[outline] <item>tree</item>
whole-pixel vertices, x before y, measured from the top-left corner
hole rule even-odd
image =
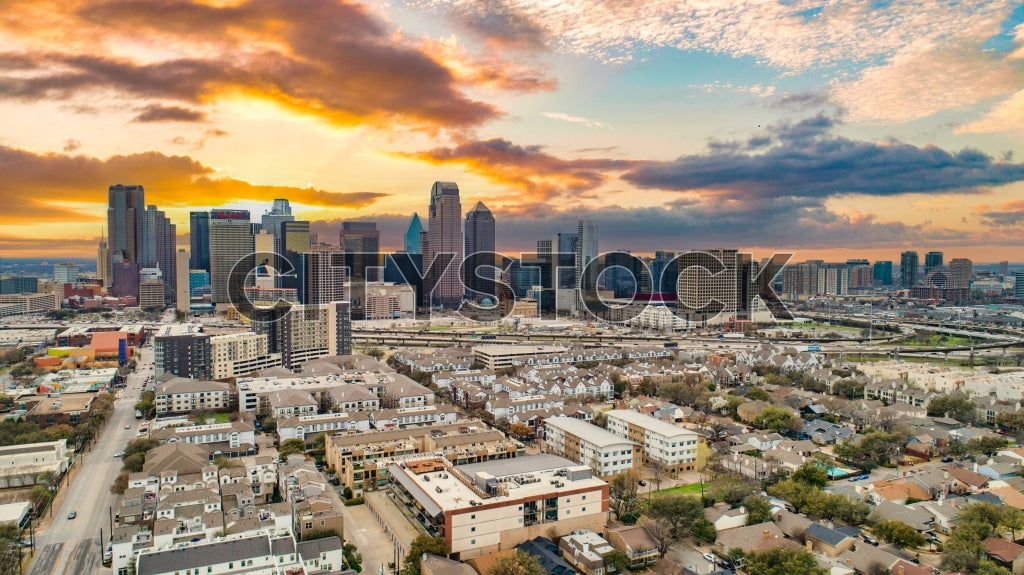
[[[660,517],[643,517],[641,524],[654,541],[658,544],[659,551],[663,556],[673,543],[677,541],[674,535],[674,528],[668,521]]]
[[[762,387],[754,387],[750,388],[744,396],[747,400],[752,401],[770,401],[771,399],[770,395]]]
[[[373,347],[366,349],[364,353],[369,356],[379,361],[385,354],[381,348],[377,347]]]
[[[968,398],[963,396],[954,397],[949,395],[940,395],[932,399],[927,405],[927,411],[929,415],[936,416],[944,416],[951,417],[963,422],[973,422],[976,403]]]
[[[531,437],[534,432],[533,428],[527,424],[520,422],[509,424],[508,434],[517,439],[522,440]]]
[[[608,572],[616,571],[619,572],[623,572],[629,569],[631,565],[631,558],[624,552],[618,549],[614,549],[604,555],[603,560]]]
[[[405,565],[403,571],[403,575],[420,575],[420,561],[423,554],[428,553],[443,556],[449,555],[449,548],[444,538],[440,537],[433,537],[423,534],[414,539],[410,545],[409,550],[404,559]]]
[[[129,479],[129,475],[127,471],[122,471],[115,479],[110,488],[110,492],[114,494],[123,495],[123,494],[127,488]]]
[[[518,548],[515,553],[501,556],[489,570],[487,575],[547,575],[547,573],[536,557]]]
[[[693,537],[702,542],[710,544],[715,542],[717,535],[717,531],[715,525],[706,519],[702,517],[695,521],[691,528]]]
[[[343,549],[343,556],[345,564],[348,568],[353,570],[358,573],[362,571],[362,556],[358,551],[356,546],[350,542],[345,542]]]
[[[902,521],[890,520],[878,522],[873,529],[873,533],[878,537],[900,548],[916,548],[924,545],[926,541],[925,537],[912,527]]]
[[[811,552],[801,547],[776,547],[765,551],[751,553],[746,556],[746,563],[745,570],[750,573],[755,573],[759,575],[827,575],[829,570],[819,566],[815,557]]]
[[[677,540],[689,534],[690,526],[698,519],[703,517],[703,504],[699,499],[690,495],[670,495],[656,498],[651,501],[649,508],[649,516],[665,520],[672,527],[671,537]]]
[[[289,439],[282,443],[278,451],[279,453],[279,459],[283,462],[287,460],[288,456],[295,454],[304,454],[305,450],[305,444],[302,439],[295,438]]]
[[[793,429],[798,419],[794,413],[788,410],[779,407],[769,406],[764,409],[755,417],[753,422],[754,426],[760,429],[768,429],[779,433]]]
[[[771,512],[772,506],[768,499],[759,495],[749,495],[743,501],[743,505],[746,509],[748,513],[746,524],[751,525],[772,521],[773,517]]]
[[[615,475],[608,480],[609,486],[610,504],[617,517],[620,518],[624,515],[633,511],[638,507],[639,501],[637,497],[638,483],[641,477],[639,472],[633,468],[626,471]]]
[[[984,436],[973,438],[967,441],[965,447],[966,451],[970,453],[979,453],[991,456],[997,451],[1006,447],[1008,442],[1005,438],[999,437]]]
[[[124,470],[133,473],[142,472],[145,460],[145,453],[139,452],[124,456],[122,465]]]
[[[793,474],[791,478],[795,481],[814,487],[821,488],[827,485],[829,478],[827,473],[824,469],[812,462],[806,462],[801,465]]]
[[[154,409],[155,403],[155,392],[152,390],[146,390],[141,393],[140,400],[135,404],[135,409],[139,411],[144,415],[148,414]]]

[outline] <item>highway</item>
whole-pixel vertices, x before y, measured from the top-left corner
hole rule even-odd
[[[89,575],[103,571],[100,538],[101,529],[104,547],[110,540],[110,511],[118,499],[108,489],[121,470],[121,460],[113,455],[123,450],[127,443],[137,435],[138,423],[134,417],[134,406],[152,362],[152,348],[144,348],[136,373],[130,375],[112,414],[97,440],[75,463],[75,471],[60,509],[53,510],[53,522],[45,533],[36,535],[37,551],[28,571],[29,575]],[[78,517],[68,520],[68,514],[75,511]]]

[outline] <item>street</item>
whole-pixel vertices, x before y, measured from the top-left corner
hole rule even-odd
[[[75,463],[75,467],[60,508],[52,510],[52,522],[45,533],[36,533],[37,553],[30,566],[29,575],[85,575],[101,571],[102,551],[100,544],[101,530],[103,546],[109,541],[112,509],[118,497],[110,493],[109,487],[120,471],[122,462],[113,456],[137,436],[138,423],[134,417],[134,407],[152,362],[152,349],[142,349],[136,372],[129,375],[120,399],[116,399],[114,409],[98,439]],[[73,511],[77,513],[76,518],[69,520],[67,515]]]

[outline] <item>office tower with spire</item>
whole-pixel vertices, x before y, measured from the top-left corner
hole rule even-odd
[[[291,209],[289,200],[285,199],[274,199],[270,211],[263,214],[261,221],[261,228],[276,238],[280,238],[280,226],[282,222],[291,221],[295,220]]]
[[[107,276],[116,282],[113,272],[114,265],[122,261],[138,262],[141,243],[143,214],[145,203],[144,190],[141,185],[127,185],[117,184],[109,187],[108,194],[107,226],[109,257],[107,262],[108,268]],[[123,269],[119,277],[125,277]]]
[[[495,296],[495,286],[494,282],[495,274],[495,220],[492,213],[482,202],[478,202],[466,215],[464,230],[464,253],[466,260],[463,280],[468,291],[474,299],[487,296],[493,300]]]
[[[101,239],[98,246],[97,255],[97,275],[101,282],[103,289],[106,290],[111,286],[111,269],[109,260],[110,256],[107,240],[106,239],[105,230],[101,229]]]
[[[427,237],[428,241],[423,260],[423,266],[434,268],[425,282],[431,305],[456,308],[462,303],[463,291],[460,270],[463,253],[462,213],[459,189],[456,183],[436,181],[432,187],[429,211]],[[437,258],[436,265],[432,265]]]
[[[900,270],[901,287],[907,288],[915,286],[918,280],[919,264],[919,257],[917,251],[905,251],[901,253]]]
[[[237,210],[219,209],[210,211],[209,233],[210,237],[210,276],[212,300],[220,309],[224,309],[232,302],[229,293],[229,281],[232,270],[239,266],[240,271],[247,274],[255,267],[251,257],[254,250],[254,242],[248,210]]]
[[[209,223],[210,221],[209,212],[190,212],[190,227],[189,231],[190,239],[190,268],[194,270],[201,270],[210,273]]]
[[[418,214],[414,212],[404,237],[404,251],[409,254],[422,254],[421,235],[424,231],[422,223]]]

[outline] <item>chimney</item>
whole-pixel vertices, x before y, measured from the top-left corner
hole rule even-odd
[[[978,471],[978,464],[976,460],[973,465],[973,470],[976,474]]]
[[[904,575],[904,565],[901,564],[897,566],[897,571],[896,575]]]
[[[762,541],[766,541],[767,540],[771,537],[771,532],[767,529],[763,529],[762,534]]]
[[[852,565],[852,559],[848,557],[845,560],[845,564],[847,567],[851,567]]]

